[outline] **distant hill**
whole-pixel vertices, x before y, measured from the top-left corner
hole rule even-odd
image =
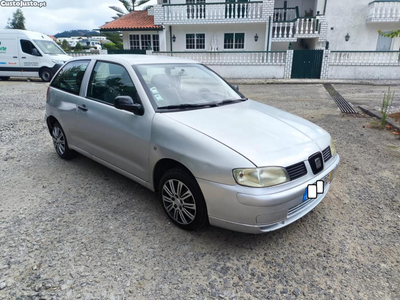
[[[65,37],[65,38],[73,36],[83,36],[87,35],[92,36],[98,36],[101,34],[99,33],[94,31],[88,30],[68,30],[70,31],[66,31],[53,35],[57,38],[60,38]]]

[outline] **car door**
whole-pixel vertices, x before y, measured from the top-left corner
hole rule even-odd
[[[65,132],[68,139],[68,144],[72,149],[76,144],[76,137],[78,133],[77,116],[76,117],[77,104],[80,98],[82,83],[85,73],[89,65],[90,61],[89,59],[80,59],[72,61],[66,63],[57,74],[50,84],[49,95],[50,106],[54,108],[53,115],[59,121]]]
[[[33,44],[31,41],[24,39],[20,39],[20,60],[21,72],[22,76],[26,77],[33,76],[37,77],[39,73],[40,65],[41,55],[39,51]],[[36,50],[39,55],[33,55],[33,51],[35,48]]]
[[[14,37],[9,37],[5,36],[0,38],[0,76],[21,76],[20,63],[18,56],[17,39]]]
[[[149,113],[144,112],[144,115],[135,115],[134,113],[118,109],[114,107],[114,101],[117,96],[130,96],[136,102],[140,101],[137,91],[131,76],[125,67],[119,64],[106,61],[97,61],[94,66],[88,82],[86,97],[81,97],[77,106],[78,108],[77,112],[79,131],[79,146],[83,150],[100,159],[136,176],[143,180],[148,181],[148,158],[150,141],[151,125],[151,118]]]

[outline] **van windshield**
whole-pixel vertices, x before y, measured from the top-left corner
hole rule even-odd
[[[35,43],[44,54],[56,55],[59,54],[65,54],[63,50],[60,48],[52,41],[38,40],[34,40]]]

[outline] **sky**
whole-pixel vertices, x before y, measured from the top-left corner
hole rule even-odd
[[[112,16],[116,16],[114,12],[109,6],[116,6],[123,7],[118,0],[42,0],[33,0],[39,2],[46,2],[46,7],[26,7],[22,8],[26,20],[25,25],[26,29],[40,32],[52,35],[68,30],[79,29],[96,29],[107,22],[112,21]],[[8,19],[11,18],[18,7],[8,7],[0,6],[0,29],[3,29],[7,24]],[[154,4],[156,0],[151,0],[148,4]]]

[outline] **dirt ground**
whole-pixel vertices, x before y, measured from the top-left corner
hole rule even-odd
[[[71,161],[63,161],[57,157],[44,122],[46,84],[40,82],[8,81],[0,84],[0,299],[268,299],[400,299],[400,140],[392,133],[368,128],[371,117],[342,115],[322,85],[241,85],[243,95],[301,116],[321,126],[331,133],[341,158],[341,163],[329,193],[322,203],[302,219],[278,231],[261,235],[247,235],[211,227],[195,232],[186,232],[170,224],[154,194],[141,186],[95,162],[81,156]],[[334,85],[345,98],[357,98],[358,90],[348,86]],[[362,91],[366,94],[377,87],[364,86]]]

